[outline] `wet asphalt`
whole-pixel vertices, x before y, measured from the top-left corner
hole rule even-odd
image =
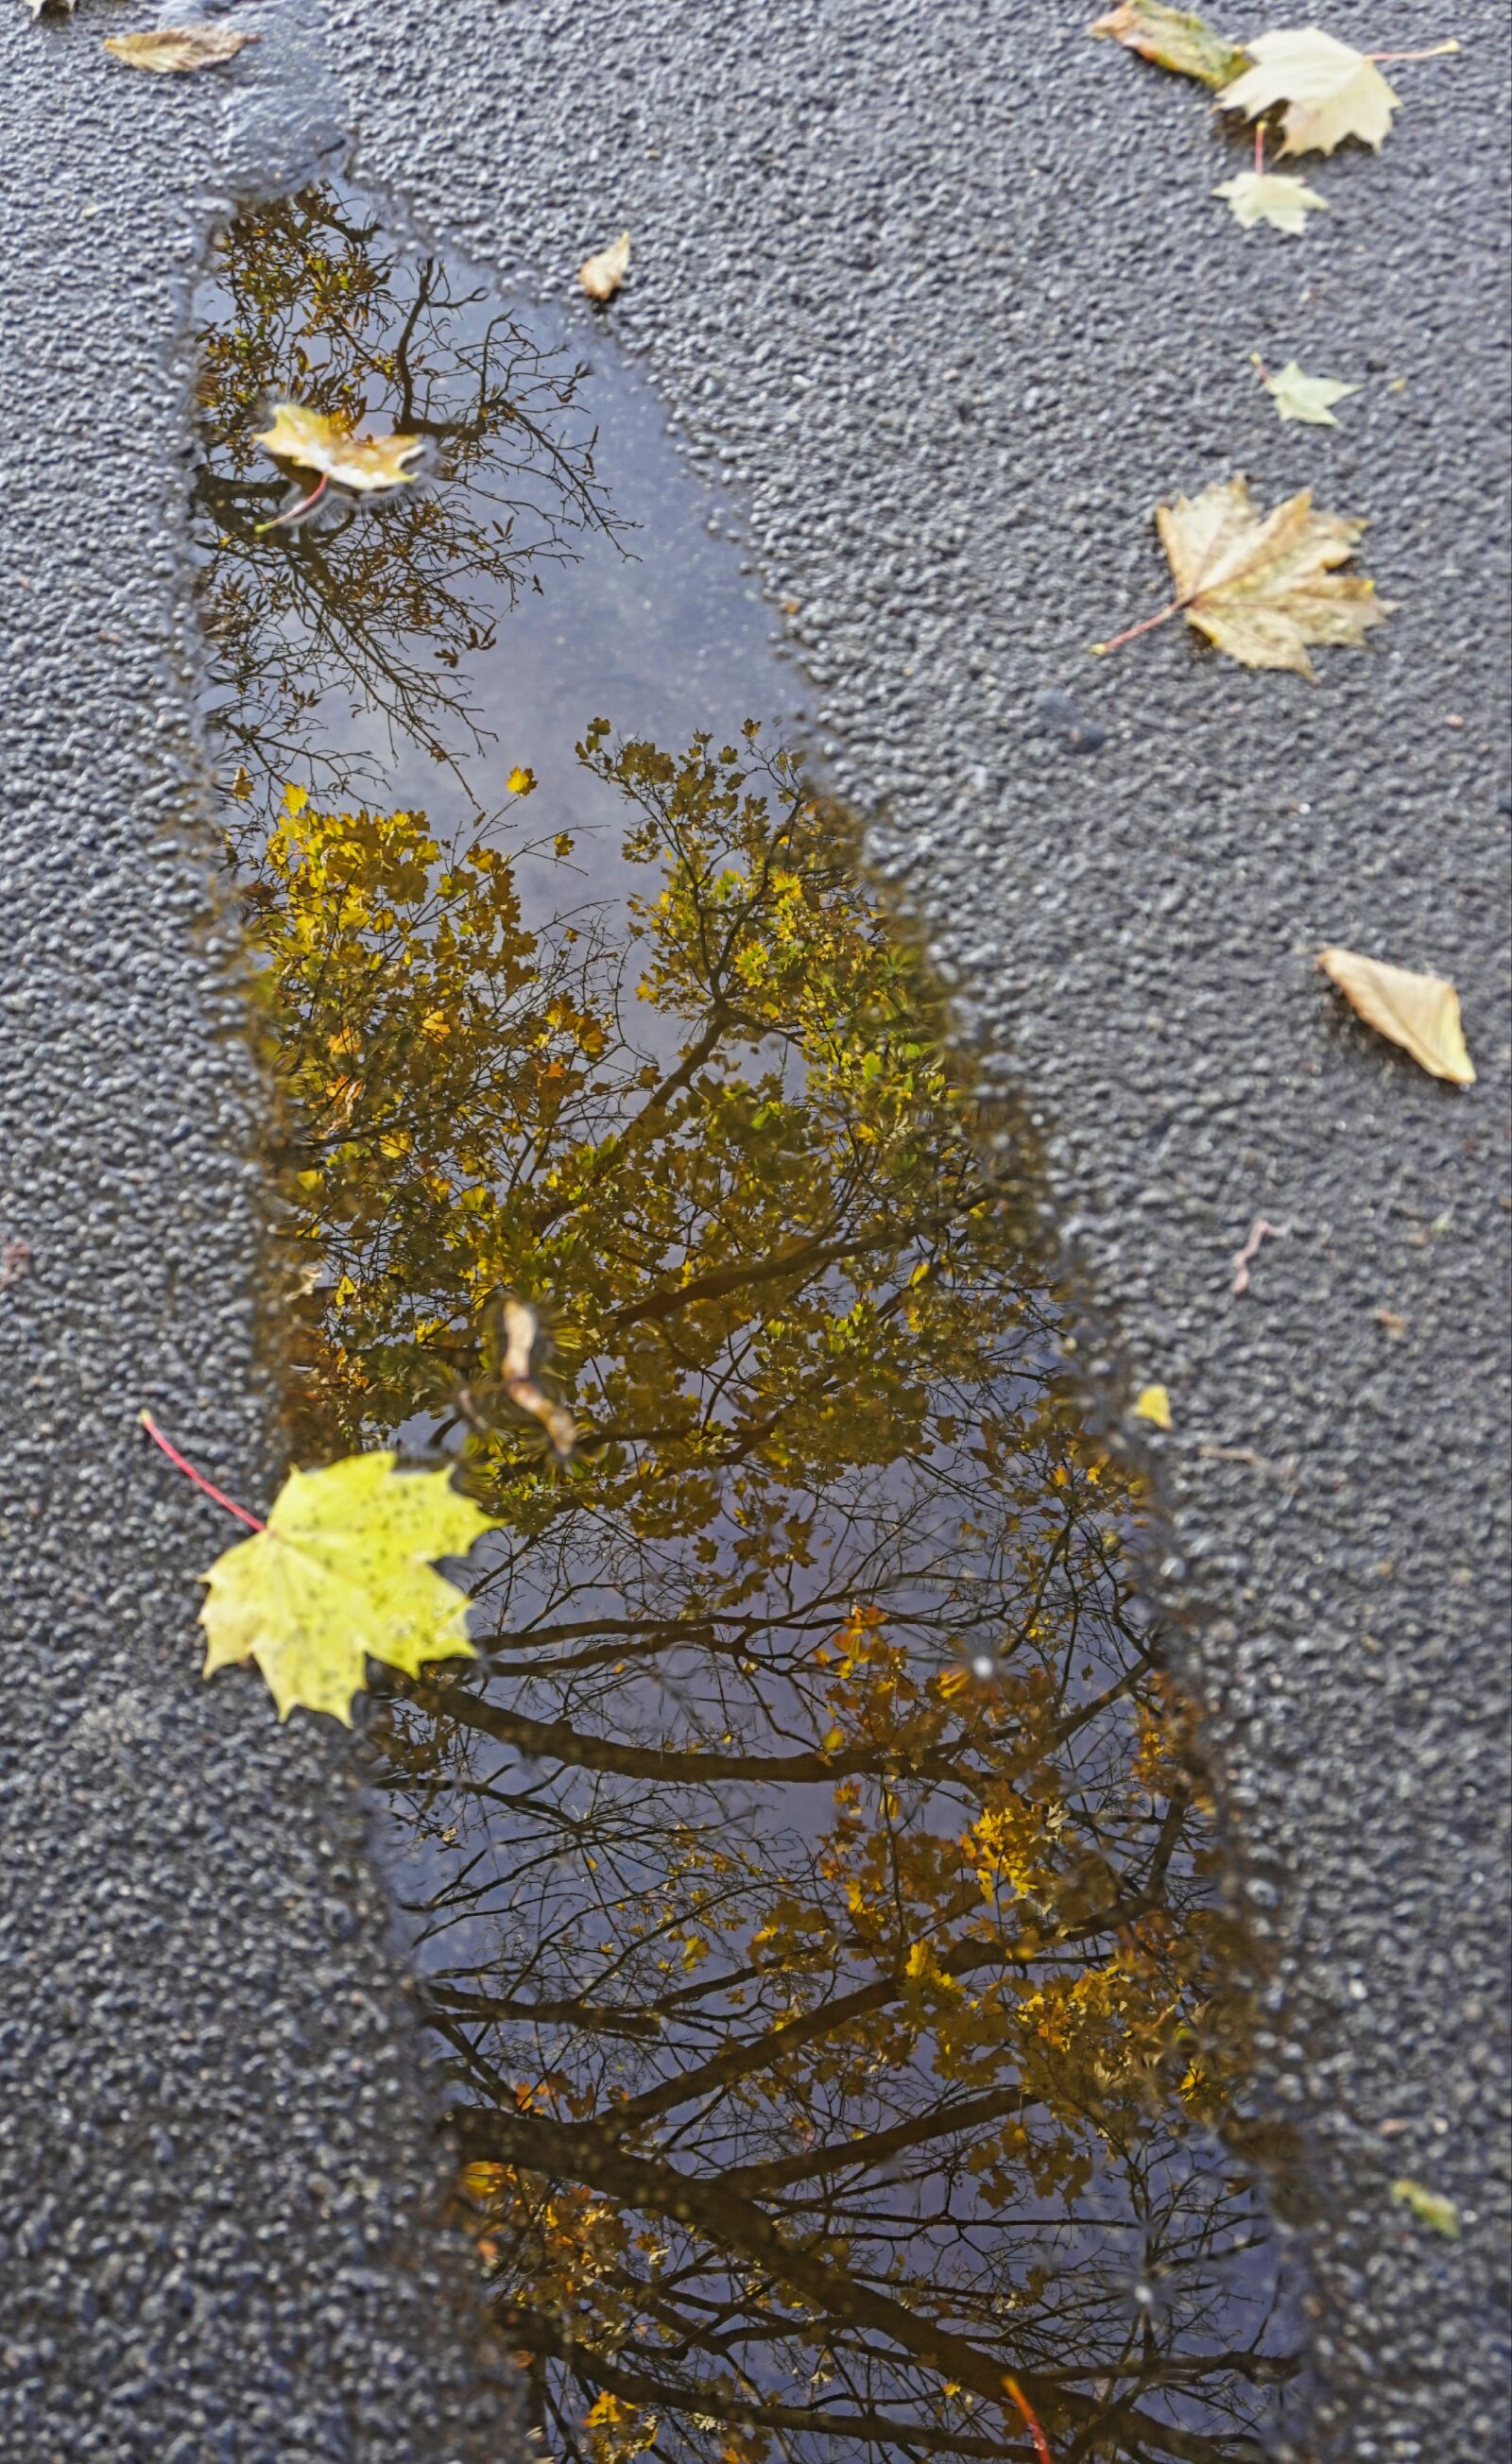
[[[1378,159],[1356,148],[1308,170],[1331,206],[1302,239],[1241,232],[1208,192],[1239,160],[1195,92],[1083,37],[1081,13],[1043,6],[308,0],[237,13],[265,38],[228,69],[193,80],[135,77],[107,59],[89,0],[71,23],[0,16],[9,160],[0,192],[0,1499],[11,1677],[1,1720],[4,2019],[0,2019],[0,2456],[176,2464],[506,2457],[516,2451],[455,2247],[438,2222],[442,2172],[344,1739],[251,1723],[235,1687],[193,1675],[191,1576],[224,1542],[221,1522],[148,1457],[134,1426],[146,1402],[175,1436],[251,1497],[269,1493],[268,1407],[252,1359],[257,1089],[238,1039],[230,920],[215,910],[204,759],[189,718],[192,629],[180,541],[189,376],[180,320],[206,229],[233,194],[309,169],[345,133],[355,169],[507,283],[560,298],[580,257],[628,224],[632,282],[604,323],[648,368],[802,649],[829,775],[873,819],[872,854],[918,922],[1015,1131],[1005,1166],[1039,1176],[1091,1410],[1150,1459],[1168,1519],[1151,1577],[1206,1714],[1206,1744],[1269,1980],[1261,2093],[1297,2129],[1324,2456],[1447,2461],[1505,2453],[1507,737],[1505,15],[1461,0],[1443,25],[1391,0],[1331,0],[1318,14],[1367,47],[1456,33],[1459,57],[1394,70],[1398,126]],[[1318,684],[1238,670],[1174,625],[1096,662],[1085,647],[1160,604],[1161,496],[1241,471],[1267,502],[1311,482],[1328,508],[1370,518],[1361,562],[1397,609],[1367,652],[1321,652]],[[1434,1083],[1347,1018],[1314,968],[1327,941],[1432,968],[1457,981],[1479,1074],[1468,1093]],[[1361,382],[1336,430],[1281,426],[1249,354]],[[1411,2176],[1458,2206],[1460,2238],[1436,2237],[1391,2195]],[[1284,1226],[1240,1297],[1231,1263],[1257,1218]],[[1129,1414],[1139,1387],[1170,1393],[1173,1429],[1157,1438]]]

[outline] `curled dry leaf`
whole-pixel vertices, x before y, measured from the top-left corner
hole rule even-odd
[[[244,47],[260,39],[257,33],[204,23],[195,23],[104,38],[103,49],[126,64],[158,74],[183,74],[231,59]]]
[[[583,290],[590,299],[603,304],[612,298],[623,284],[629,266],[631,254],[631,233],[627,228],[611,246],[589,257],[581,267],[578,277]]]
[[[1327,209],[1327,201],[1298,175],[1249,169],[1216,186],[1212,193],[1228,201],[1232,213],[1246,231],[1261,221],[1290,236],[1301,234],[1309,210]]]
[[[273,425],[255,439],[273,457],[323,476],[348,489],[361,493],[392,488],[416,475],[408,466],[424,451],[425,438],[402,433],[359,438],[335,419],[294,403],[280,402],[274,407]]]
[[[1366,631],[1391,612],[1366,578],[1340,575],[1332,569],[1351,558],[1366,522],[1313,511],[1311,490],[1304,490],[1264,517],[1256,513],[1242,476],[1157,507],[1155,518],[1179,594],[1164,610],[1093,649],[1100,655],[1180,613],[1227,655],[1250,667],[1291,670],[1315,682],[1308,644],[1361,645]]]
[[[1428,1073],[1462,1086],[1474,1083],[1477,1075],[1462,1034],[1458,996],[1453,983],[1437,977],[1404,969],[1331,946],[1320,952],[1318,963],[1366,1023],[1408,1051]]]
[[[1168,1393],[1164,1384],[1152,1383],[1142,1389],[1136,1397],[1133,1408],[1135,1416],[1165,1431],[1171,1430],[1173,1423]]]
[[[1283,104],[1281,152],[1293,154],[1315,150],[1329,153],[1345,139],[1354,136],[1376,149],[1389,132],[1399,99],[1371,58],[1316,28],[1269,32],[1248,42],[1253,65],[1218,94],[1220,108],[1240,110],[1252,119]]]
[[[1123,4],[1095,22],[1088,31],[1093,37],[1108,37],[1163,68],[1218,89],[1234,81],[1251,66],[1251,54],[1207,24],[1200,15],[1164,4],[1164,0],[1123,0]]]
[[[1295,359],[1272,375],[1256,356],[1254,363],[1281,420],[1338,426],[1330,406],[1361,390],[1361,386],[1324,378],[1307,376]]]

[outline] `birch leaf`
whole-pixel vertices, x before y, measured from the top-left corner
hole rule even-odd
[[[1240,110],[1252,119],[1284,103],[1281,153],[1293,154],[1314,150],[1329,153],[1345,138],[1356,137],[1376,149],[1389,132],[1400,99],[1368,56],[1314,27],[1266,33],[1247,44],[1254,64],[1219,94],[1220,108]]]
[[[126,64],[158,74],[183,74],[233,58],[244,46],[261,39],[257,33],[204,23],[168,27],[104,38],[103,49]]]
[[[1408,1051],[1428,1073],[1462,1086],[1474,1083],[1477,1075],[1462,1034],[1458,996],[1453,983],[1434,976],[1407,970],[1332,946],[1320,952],[1318,963],[1366,1023]]]
[[[1093,37],[1109,37],[1160,67],[1217,88],[1236,80],[1252,65],[1249,53],[1207,24],[1200,15],[1164,4],[1164,0],[1123,0],[1123,4],[1094,23],[1088,31]]]
[[[1256,363],[1281,420],[1338,426],[1331,406],[1360,390],[1361,386],[1321,377],[1308,377],[1294,359],[1275,374],[1266,373],[1257,359]]]
[[[631,253],[631,234],[627,229],[611,246],[590,256],[579,270],[579,282],[589,299],[603,303],[612,298],[621,287],[629,267]]]
[[[1303,490],[1262,517],[1254,508],[1242,476],[1157,508],[1157,525],[1178,590],[1173,608],[1228,655],[1250,667],[1288,669],[1315,681],[1307,645],[1361,645],[1366,629],[1383,621],[1390,609],[1377,600],[1371,582],[1333,570],[1351,557],[1366,522],[1313,511],[1311,490]]]
[[[1247,170],[1215,187],[1213,194],[1227,200],[1235,218],[1246,231],[1261,220],[1288,235],[1301,235],[1309,210],[1327,209],[1328,202],[1297,175]]]
[[[292,402],[276,403],[272,426],[255,438],[271,456],[323,475],[351,491],[367,492],[392,488],[415,476],[408,466],[425,450],[423,436],[395,434],[358,438],[336,420]]]
[[[353,1695],[365,1685],[367,1655],[414,1675],[425,1661],[474,1654],[466,1634],[467,1596],[430,1561],[465,1554],[492,1519],[451,1486],[449,1472],[397,1475],[392,1452],[348,1457],[311,1474],[291,1471],[261,1531],[225,1551],[205,1578],[210,1589],[199,1618],[210,1638],[204,1674],[250,1658],[256,1661],[274,1695],[281,1720],[296,1705],[329,1713],[348,1726]]]

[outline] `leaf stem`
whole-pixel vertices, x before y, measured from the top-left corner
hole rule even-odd
[[[1263,119],[1256,121],[1255,135],[1255,171],[1257,176],[1264,174],[1264,123]]]
[[[264,1531],[266,1525],[229,1497],[193,1467],[161,1432],[149,1412],[143,1408],[139,1415],[140,1423],[149,1437],[177,1467],[203,1492],[255,1531]]]
[[[1427,49],[1375,52],[1363,55],[1373,63],[1383,62],[1420,61],[1457,53],[1461,48],[1458,39],[1452,37]]]
[[[1144,633],[1159,626],[1180,610],[1185,603],[1177,598],[1154,615],[1126,628],[1110,639],[1089,646],[1094,655],[1103,655]]]
[[[1015,2378],[1006,2374],[1004,2381],[1005,2387],[1021,2415],[1034,2446],[1039,2464],[1055,2464],[1047,2435]]]
[[[268,521],[254,526],[254,536],[261,537],[272,530],[290,524],[306,513],[322,498],[329,484],[329,473],[322,473],[317,486],[309,495]]]
[[[1268,386],[1271,382],[1270,373],[1261,356],[1257,353],[1251,353],[1251,361],[1262,384]]]

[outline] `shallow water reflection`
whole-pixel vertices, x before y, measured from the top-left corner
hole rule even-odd
[[[478,1662],[388,1688],[368,1724],[463,2159],[458,2196],[548,2453],[590,2464],[938,2457],[1214,2459],[1254,2455],[1289,2370],[1263,2205],[1232,2149],[1245,2133],[1238,1950],[1212,1903],[1213,1833],[1124,1563],[1138,1496],[1069,1416],[1056,1387],[1055,1308],[981,1152],[929,983],[856,880],[843,819],[810,789],[785,727],[744,722],[792,698],[743,583],[621,375],[582,376],[463,269],[393,241],[368,200],[325,189],[248,216],[226,236],[202,295],[204,603],[232,838],[279,1114],[278,1224],[297,1444],[304,1460],[388,1438],[448,1451],[503,1529],[478,1556]],[[278,391],[430,436],[430,473],[415,487],[257,538],[287,491],[246,440]],[[540,1313],[543,1384],[578,1424],[566,1461],[510,1387],[499,1330],[506,1292]],[[646,610],[630,657],[614,655],[628,593]]]

